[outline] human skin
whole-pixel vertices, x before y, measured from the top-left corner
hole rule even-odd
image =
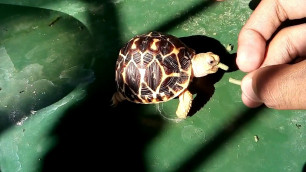
[[[243,79],[241,84],[242,94],[242,100],[245,105],[252,108],[257,107],[263,104],[271,108],[278,109],[306,109],[306,59],[293,64],[289,64],[298,58],[302,59],[306,57],[306,23],[287,27],[281,30],[272,37],[274,33],[282,23],[287,20],[301,19],[306,17],[306,0],[262,0],[250,17],[239,33],[238,42],[237,58],[236,62],[240,70],[248,73]]]

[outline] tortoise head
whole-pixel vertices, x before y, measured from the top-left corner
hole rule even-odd
[[[217,72],[220,66],[223,70],[227,70],[228,67],[221,63],[220,64],[220,60],[219,56],[211,52],[206,52],[208,53],[200,53],[195,55],[192,59],[192,63],[193,75],[196,77],[202,77],[208,75],[206,74],[211,74]]]

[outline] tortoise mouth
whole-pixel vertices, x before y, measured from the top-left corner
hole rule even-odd
[[[219,68],[218,65],[214,65],[216,66],[212,66],[211,70],[210,68],[211,73],[216,73],[217,72]]]

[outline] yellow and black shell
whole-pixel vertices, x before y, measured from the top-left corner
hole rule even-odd
[[[137,103],[144,103],[142,104],[165,102],[181,94],[188,86],[192,78],[192,70],[191,59],[195,54],[194,50],[189,48],[177,38],[171,35],[167,35],[157,32],[149,32],[151,33],[136,36],[129,41],[120,51],[116,64],[116,79],[118,92],[128,100]]]

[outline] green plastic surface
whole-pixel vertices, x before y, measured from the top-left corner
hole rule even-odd
[[[7,172],[24,171],[28,172],[45,171],[112,171],[126,170],[155,171],[302,171],[306,161],[306,142],[305,135],[306,129],[305,110],[285,111],[275,110],[262,107],[255,109],[248,109],[242,104],[240,87],[229,83],[229,78],[241,79],[245,74],[238,70],[234,64],[238,33],[258,1],[227,0],[223,2],[198,0],[183,1],[143,0],[107,0],[103,1],[87,0],[47,0],[25,1],[0,0],[0,171]],[[178,121],[174,114],[178,103],[177,99],[157,105],[142,105],[124,102],[114,109],[110,105],[111,96],[115,91],[114,73],[117,56],[120,48],[133,36],[155,30],[174,35],[198,52],[212,51],[220,55],[222,61],[231,67],[227,72],[219,72],[204,78],[196,79],[191,87],[195,98],[191,115],[186,120]],[[233,45],[233,50],[226,50],[227,45]]]

